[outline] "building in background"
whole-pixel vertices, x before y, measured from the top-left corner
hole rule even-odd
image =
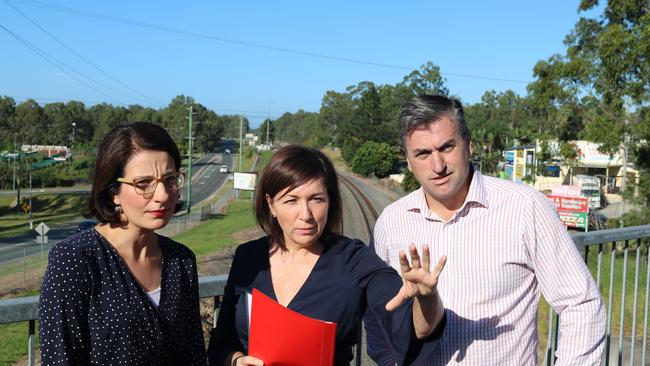
[[[577,157],[575,161],[566,161],[560,154],[560,143],[556,140],[547,140],[546,143],[550,151],[551,159],[547,161],[539,161],[542,150],[540,141],[529,145],[513,147],[503,151],[504,164],[501,177],[517,182],[529,184],[541,191],[551,191],[554,186],[561,185],[577,185],[581,182],[589,182],[590,187],[595,186],[592,179],[586,177],[596,177],[601,181],[598,189],[603,188],[605,193],[618,193],[622,183],[622,174],[625,169],[627,182],[638,182],[638,172],[630,162],[623,170],[623,149],[611,156],[598,151],[600,144],[584,140],[570,141],[577,151]]]

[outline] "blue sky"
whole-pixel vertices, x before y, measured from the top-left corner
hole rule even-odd
[[[516,1],[347,1],[331,0],[320,2],[298,1],[156,1],[0,0],[0,95],[12,96],[19,102],[31,97],[42,103],[57,101],[80,100],[89,105],[104,102],[115,104],[139,104],[157,108],[164,107],[177,94],[188,95],[220,114],[244,113],[255,128],[269,113],[273,119],[285,112],[319,111],[322,97],[327,90],[344,91],[346,87],[365,80],[379,84],[395,84],[412,70],[429,61],[439,65],[450,91],[467,103],[476,103],[487,90],[503,91],[510,89],[525,96],[527,82],[532,81],[532,68],[537,61],[565,51],[563,40],[582,14],[577,13],[578,0]],[[93,80],[88,80],[69,70],[76,79],[42,58],[22,42],[27,43],[47,58],[53,58]],[[103,74],[52,39],[13,7],[110,76]],[[350,59],[379,65],[337,60]],[[19,41],[6,30],[23,40]]]

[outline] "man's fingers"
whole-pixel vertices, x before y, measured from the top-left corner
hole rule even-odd
[[[410,244],[409,246],[409,250],[411,259],[411,267],[415,269],[420,268],[421,266],[419,252],[418,254],[417,249],[414,244]]]
[[[411,269],[411,267],[406,256],[406,255],[403,250],[400,250],[399,254],[401,273],[403,274],[409,272]]]
[[[429,272],[430,270],[430,252],[429,247],[426,243],[422,247],[422,267],[425,271]]]
[[[439,260],[434,269],[432,273],[437,279],[444,268],[447,260],[447,256],[445,255],[443,255]]]

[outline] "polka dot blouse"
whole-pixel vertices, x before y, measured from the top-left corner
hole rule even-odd
[[[43,365],[204,365],[206,361],[199,311],[197,270],[195,256],[188,248],[163,236],[158,236],[163,256],[162,265],[160,304],[156,306],[135,280],[115,250],[95,229],[91,228],[65,239],[50,252],[39,304],[40,338]]]

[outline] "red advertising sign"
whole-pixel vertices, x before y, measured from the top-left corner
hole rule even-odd
[[[554,203],[556,207],[559,212],[588,212],[588,198],[582,197],[568,197],[564,196],[548,195],[547,197]]]

